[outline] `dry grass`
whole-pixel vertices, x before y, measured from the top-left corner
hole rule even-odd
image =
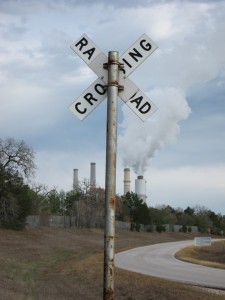
[[[198,247],[200,246],[194,246],[185,248],[176,253],[175,257],[181,260],[189,262],[217,268],[225,269],[225,242],[224,240],[215,242],[210,246]]]
[[[95,300],[102,299],[103,265],[103,230],[35,229],[30,229],[19,232],[4,230],[0,230],[0,300],[49,300],[47,299],[62,300],[72,299],[81,300]],[[212,294],[206,290],[179,283],[171,282],[122,270],[116,268],[115,273],[115,299],[132,300],[154,300],[202,299],[206,300],[213,299],[225,299],[224,295]],[[116,235],[116,252],[121,251],[129,248],[164,242],[181,240],[194,237],[190,234],[177,234],[135,233],[124,231],[118,231]]]

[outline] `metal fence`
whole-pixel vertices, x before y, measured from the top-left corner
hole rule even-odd
[[[27,226],[30,227],[39,227],[60,228],[83,227],[82,224],[77,223],[76,217],[74,216],[67,216],[47,215],[42,214],[44,215],[36,215],[28,216],[26,222],[27,220]],[[176,225],[164,224],[162,225],[161,226],[161,231],[168,232],[180,232],[184,230],[184,226],[180,225]],[[130,222],[116,221],[115,222],[115,227],[119,229],[130,230],[132,226]],[[159,231],[159,228],[155,225],[151,225],[143,226],[145,225],[140,225],[140,231],[145,231],[154,232]],[[104,224],[100,221],[99,222],[95,220],[90,226],[92,228],[103,228]],[[198,232],[198,227],[196,226],[187,226],[186,228],[186,232]]]

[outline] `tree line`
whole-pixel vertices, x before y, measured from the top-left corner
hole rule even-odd
[[[129,220],[133,223],[133,229],[137,231],[140,227],[140,223],[144,225],[151,230],[151,226],[155,225],[158,232],[165,231],[165,224],[169,224],[172,228],[174,225],[182,225],[181,231],[186,232],[191,231],[191,226],[197,226],[200,232],[210,232],[213,234],[223,235],[225,232],[225,215],[217,214],[205,207],[197,205],[192,208],[188,206],[186,209],[177,208],[175,209],[168,205],[163,205],[155,207],[148,207],[142,200],[138,199],[137,195],[133,193],[128,193],[124,196],[122,196],[123,202],[123,206],[125,206],[125,210],[121,210],[124,215],[120,215],[121,220],[123,220],[129,216]]]
[[[74,226],[81,227],[94,227],[92,226],[104,227],[105,195],[104,189],[92,187],[88,180],[82,180],[76,190],[66,191],[54,189],[49,189],[46,185],[42,184],[32,183],[32,179],[35,173],[36,166],[34,162],[34,150],[23,141],[17,141],[12,138],[5,139],[0,139],[0,227],[16,229],[23,229],[26,225],[26,219],[28,215],[51,215],[68,216],[76,220]],[[215,234],[223,234],[225,231],[225,216],[221,214],[217,214],[210,210],[204,207],[196,206],[192,208],[188,206],[185,210],[179,208],[175,209],[168,205],[153,207],[148,207],[136,194],[131,192],[123,196],[116,196],[116,220],[123,221],[131,223],[131,230],[135,230],[139,231],[141,224],[150,230],[153,224],[159,232],[165,230],[165,224],[176,225],[182,225],[182,231],[189,231],[190,226],[198,226],[200,231],[205,232],[209,230]]]

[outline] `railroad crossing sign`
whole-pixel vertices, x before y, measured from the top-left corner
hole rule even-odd
[[[134,113],[143,121],[144,121],[158,109],[154,104],[128,77],[139,65],[157,49],[157,45],[145,34],[143,34],[119,59],[124,66],[122,70],[119,73],[119,85],[123,87],[123,89],[119,91],[119,96]],[[80,97],[71,104],[70,109],[81,121],[86,117],[103,101],[107,94],[106,87],[108,83],[108,70],[102,66],[108,63],[108,58],[94,43],[85,33],[81,37],[70,46],[73,51],[78,54],[91,69],[96,73],[99,78],[80,95]]]
[[[117,138],[117,101],[118,95],[144,122],[157,108],[148,98],[128,77],[157,47],[151,39],[147,35],[143,34],[119,59],[118,51],[110,51],[107,56],[84,34],[75,42],[70,46],[87,64],[99,77],[69,108],[81,121],[92,112],[91,111],[103,101],[107,93],[107,118],[106,151],[106,166],[105,189],[105,222],[104,245],[104,279],[103,300],[114,300],[114,248],[115,226],[116,179],[116,160]]]

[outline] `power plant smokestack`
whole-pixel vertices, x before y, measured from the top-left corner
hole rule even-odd
[[[135,180],[135,192],[140,200],[143,200],[144,203],[146,203],[146,197],[147,199],[146,192],[146,182],[143,176],[141,175],[140,175],[136,177],[138,178],[136,179]]]
[[[128,191],[129,193],[130,191],[130,181],[131,183],[130,178],[130,168],[124,168],[124,195],[126,195]]]
[[[74,191],[78,190],[79,185],[78,178],[78,169],[73,169],[73,191]]]
[[[92,187],[96,187],[96,163],[92,162],[90,164],[90,186]]]

